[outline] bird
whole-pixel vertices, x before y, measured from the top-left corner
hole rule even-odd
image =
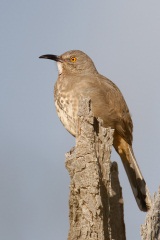
[[[149,210],[151,206],[151,198],[145,181],[143,177],[135,157],[132,146],[133,138],[133,125],[130,112],[126,102],[119,88],[109,79],[98,72],[92,59],[85,53],[79,50],[71,50],[59,55],[48,54],[38,57],[41,58],[53,60],[57,62],[58,70],[58,78],[54,86],[54,99],[57,113],[62,123],[69,133],[76,137],[76,124],[78,112],[79,97],[86,97],[91,99],[93,117],[102,119],[103,123],[103,127],[107,128],[109,127],[114,129],[113,144],[116,151],[119,155],[121,159],[128,177],[135,199],[140,210],[145,212]]]

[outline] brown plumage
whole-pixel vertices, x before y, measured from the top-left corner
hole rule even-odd
[[[133,153],[132,144],[132,136],[133,126],[130,113],[122,94],[116,85],[111,81],[98,73],[91,59],[84,53],[78,50],[74,50],[65,53],[60,56],[52,55],[44,55],[39,58],[48,58],[57,61],[59,73],[57,81],[54,88],[54,93],[55,103],[58,115],[64,126],[73,136],[76,136],[76,124],[78,108],[78,104],[80,96],[89,97],[92,103],[92,109],[94,116],[102,119],[104,127],[110,127],[115,129],[113,145],[121,158],[129,180],[134,195],[140,210],[147,211],[150,207],[151,202],[148,190],[144,179],[141,173]]]

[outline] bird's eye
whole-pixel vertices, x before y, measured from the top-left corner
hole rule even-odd
[[[70,61],[72,62],[76,62],[77,58],[75,57],[70,57]]]

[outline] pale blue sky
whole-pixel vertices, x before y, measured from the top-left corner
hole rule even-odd
[[[160,82],[160,1],[136,0],[132,1],[124,0],[106,1],[86,0],[76,1],[48,0],[44,1],[18,0],[12,1],[0,0],[0,63],[1,67],[0,74],[0,161],[0,240],[40,240],[67,239],[68,229],[68,211],[69,177],[64,164],[65,159],[64,155],[74,144],[74,139],[64,128],[57,117],[53,101],[53,86],[57,77],[57,68],[55,63],[51,61],[42,61],[38,57],[43,54],[60,54],[68,50],[77,49],[84,51],[92,58],[99,72],[114,81],[122,91],[132,114],[134,126],[134,149],[136,157],[152,195],[157,190],[160,182],[159,165],[160,154],[159,150],[160,136],[160,112],[159,108],[160,96],[159,92]],[[140,225],[144,222],[145,214],[139,211],[133,196],[125,173],[118,155],[113,151],[112,159],[118,161],[121,182],[125,205],[125,219],[127,236],[128,240],[140,240]]]

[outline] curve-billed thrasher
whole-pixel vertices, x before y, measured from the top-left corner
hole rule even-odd
[[[129,110],[120,90],[118,88],[113,82],[98,73],[92,60],[84,52],[77,50],[71,50],[59,56],[55,55],[44,55],[39,57],[53,60],[57,62],[59,74],[58,79],[55,85],[54,90],[55,103],[58,115],[64,126],[74,137],[76,134],[76,124],[79,96],[89,97],[91,100],[93,113],[95,117],[100,117],[103,121],[103,126],[107,128],[108,127],[115,128],[113,145],[121,158],[130,182],[132,190],[140,210],[147,211],[150,207],[150,196],[144,179],[141,173],[132,149],[132,134],[133,126],[131,117]]]

